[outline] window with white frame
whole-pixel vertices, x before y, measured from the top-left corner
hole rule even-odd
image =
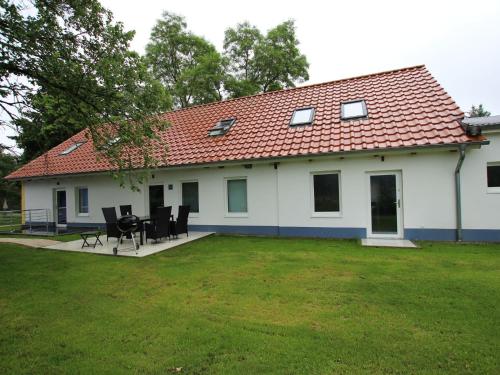
[[[67,155],[71,153],[77,149],[86,142],[81,141],[80,142],[76,142],[71,145],[59,154],[60,155]]]
[[[356,100],[352,101],[346,102],[341,103],[341,116],[342,120],[346,120],[364,118],[368,115],[366,104],[365,100]]]
[[[487,168],[487,183],[488,191],[491,192],[500,192],[500,163],[488,163]]]
[[[183,182],[181,186],[182,194],[182,205],[190,206],[190,212],[195,213],[199,213],[199,202],[198,181],[193,181],[191,182]]]
[[[77,210],[77,214],[80,215],[88,215],[89,213],[88,188],[84,187],[77,187],[76,190]]]
[[[237,178],[233,179],[226,179],[227,189],[227,209],[229,214],[245,214],[248,212],[247,197],[247,180],[244,178]]]
[[[292,117],[290,123],[290,125],[303,125],[312,124],[312,123],[314,119],[314,114],[315,112],[313,107],[306,107],[308,108],[303,108],[297,109],[293,112]]]
[[[313,199],[313,209],[314,213],[324,214],[333,213],[339,214],[340,210],[340,172],[322,172],[320,173],[313,173],[312,177]]]

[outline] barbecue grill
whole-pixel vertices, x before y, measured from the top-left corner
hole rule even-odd
[[[135,233],[138,229],[141,223],[139,217],[132,215],[126,215],[119,218],[117,222],[117,226],[121,234],[118,240],[117,246],[112,249],[115,256],[118,251],[118,247],[124,237],[130,236],[132,240],[133,244],[133,250],[135,250],[137,255],[137,251],[139,248],[139,244],[136,243],[135,237]]]

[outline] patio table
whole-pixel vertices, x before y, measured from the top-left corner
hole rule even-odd
[[[145,226],[144,225],[145,222],[154,222],[155,218],[154,217],[146,216],[142,216],[144,217],[140,217],[140,220],[141,224],[139,228],[140,240],[140,245],[143,245],[143,235]]]
[[[99,238],[102,233],[99,231],[89,231],[85,232],[79,233],[83,241],[82,247],[80,248],[87,247],[91,247],[95,248],[97,244],[103,245]],[[95,239],[94,243],[90,243],[88,242],[88,238],[95,238]]]

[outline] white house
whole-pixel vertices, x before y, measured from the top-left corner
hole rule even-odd
[[[8,178],[22,181],[24,209],[49,209],[55,225],[82,227],[104,225],[102,207],[131,204],[134,214],[145,217],[156,205],[172,206],[174,214],[179,204],[191,205],[189,220],[191,230],[204,230],[225,233],[356,238],[373,237],[442,240],[500,241],[500,119],[464,121],[464,113],[422,65],[392,71],[268,93],[176,110],[163,115],[172,125],[159,136],[169,146],[168,161],[149,173],[149,178],[139,193],[120,187],[110,176],[108,163],[96,159],[92,142],[86,139],[83,131],[11,174]]]

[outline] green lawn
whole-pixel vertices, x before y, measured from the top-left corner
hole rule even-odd
[[[500,374],[500,246],[423,243],[420,250],[363,248],[353,241],[216,236],[200,240],[157,255],[141,259],[31,249],[13,245],[0,244],[0,374],[84,374],[175,373],[175,367],[187,374],[250,374],[415,373]]]
[[[49,235],[34,235],[30,234],[8,233],[1,233],[2,228],[0,228],[0,238],[6,238],[4,237],[11,238],[34,238],[49,239],[63,242],[67,242],[81,239],[80,234],[76,233],[69,234]]]

